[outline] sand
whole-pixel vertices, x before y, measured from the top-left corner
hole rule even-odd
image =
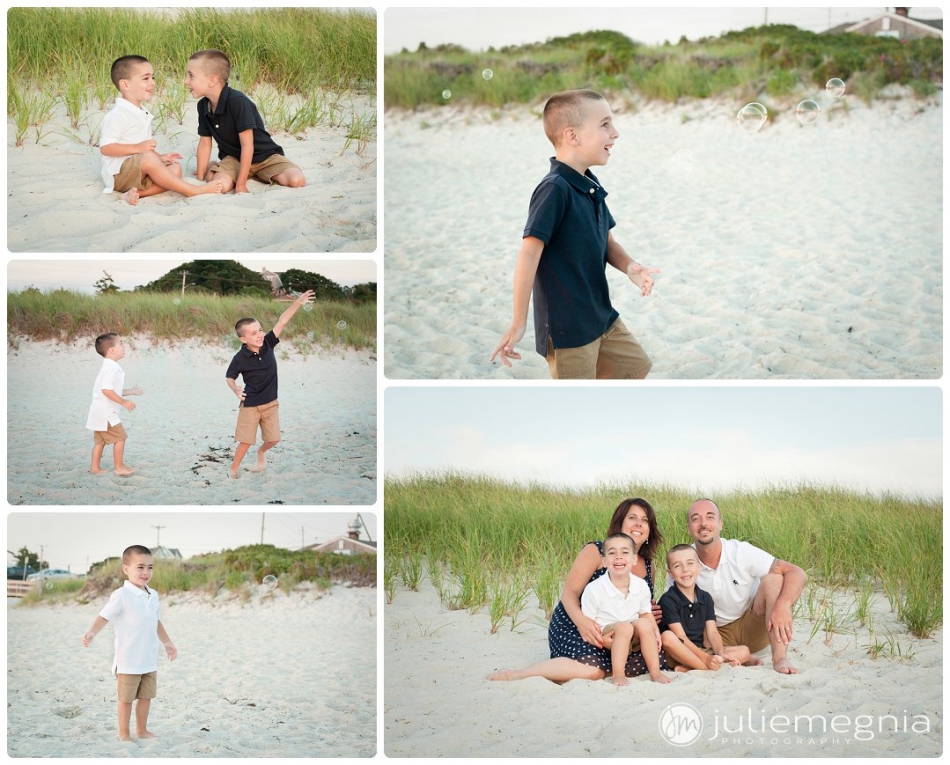
[[[574,680],[560,686],[539,677],[515,682],[489,682],[484,678],[496,668],[522,667],[548,657],[547,625],[535,603],[520,614],[514,631],[508,619],[493,636],[486,612],[449,611],[440,605],[437,592],[426,579],[417,592],[401,589],[384,609],[384,750],[391,757],[678,757],[933,757],[942,753],[942,630],[923,640],[913,638],[893,616],[882,593],[872,609],[872,631],[853,620],[842,620],[839,634],[828,635],[800,615],[795,622],[796,636],[788,655],[801,674],[782,676],[767,666],[672,675],[672,684],[659,686],[643,675],[621,689],[606,681]],[[702,732],[683,724],[680,731],[697,740],[675,747],[660,735],[660,722],[663,711],[672,706],[684,723],[702,720]],[[889,633],[910,659],[870,657],[866,646],[887,640]],[[854,612],[853,598],[843,593],[834,597],[838,613]]]
[[[614,104],[618,139],[608,166],[594,169],[609,193],[608,204],[617,222],[614,237],[640,262],[660,269],[652,296],[645,298],[620,274],[608,268],[612,303],[654,361],[653,379],[936,379],[941,376],[943,331],[942,94],[923,102],[889,91],[870,108],[851,95],[838,102],[819,96],[825,111],[817,124],[803,128],[794,116],[794,102],[758,133],[748,134],[736,126],[735,113],[742,104],[701,102],[671,106]],[[511,370],[487,359],[511,321],[512,276],[532,190],[547,170],[552,152],[539,123],[538,110],[470,111],[450,106],[411,114],[386,112],[385,375],[391,379],[548,379],[547,363],[534,350],[533,317],[518,348],[523,358]]]
[[[7,151],[7,247],[13,252],[375,252],[377,224],[376,142],[369,143],[359,156],[355,142],[345,150],[347,127],[322,127],[308,130],[300,137],[278,132],[272,135],[288,157],[301,167],[309,183],[300,190],[249,182],[249,194],[185,198],[170,192],[142,200],[134,207],[126,204],[118,193],[102,194],[101,156],[95,142],[104,110],[85,111],[79,129],[72,129],[61,103],[41,130],[40,140],[32,130],[21,147],[16,147],[12,121],[8,120]],[[191,98],[186,104],[184,125],[172,121],[167,134],[155,130],[156,151],[180,153],[186,180],[198,181],[193,177],[198,136],[196,102]],[[365,97],[344,97],[341,108],[367,114],[375,112],[375,102]]]
[[[21,342],[7,353],[7,498],[12,505],[256,505],[279,504],[318,505],[371,505],[377,501],[376,455],[376,360],[373,352],[341,348],[313,348],[306,356],[289,342],[281,343],[278,359],[282,441],[268,453],[268,469],[263,474],[244,471],[236,482],[226,475],[233,455],[236,399],[224,382],[224,373],[234,352],[226,343],[208,346],[192,341],[154,346],[146,338],[125,339],[127,353],[121,364],[126,374],[126,389],[140,384],[145,395],[132,398],[137,410],[121,415],[128,434],[124,461],[138,472],[124,479],[111,472],[94,476],[89,473],[92,433],[84,429],[94,382],[102,361],[86,343]],[[101,467],[112,469],[112,449],[107,446]],[[254,446],[244,461],[244,467],[256,463]]]
[[[376,752],[376,635],[377,589],[335,586],[321,595],[314,590],[266,596],[257,593],[248,601],[176,596],[162,596],[162,621],[179,653],[174,663],[161,654],[158,667],[158,695],[150,709],[149,728],[159,738],[122,743],[117,740],[115,684],[110,672],[113,650],[112,630],[108,625],[86,650],[79,641],[108,597],[83,605],[25,607],[8,598],[7,753],[12,757],[372,757]]]

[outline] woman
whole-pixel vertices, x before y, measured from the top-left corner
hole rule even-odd
[[[573,679],[601,680],[611,672],[610,650],[603,647],[600,626],[582,613],[580,604],[581,594],[588,583],[607,573],[602,564],[602,541],[587,543],[573,562],[565,583],[561,600],[551,618],[548,633],[551,658],[519,670],[499,670],[489,675],[488,680],[514,680],[538,676],[560,683]],[[634,539],[638,561],[632,572],[644,579],[653,593],[653,558],[662,541],[653,508],[645,499],[625,499],[614,511],[607,534],[624,533]],[[633,677],[648,672],[640,651],[629,654],[625,670],[626,676]],[[659,607],[653,602],[654,618],[659,619]],[[661,668],[666,669],[665,660],[661,650]]]

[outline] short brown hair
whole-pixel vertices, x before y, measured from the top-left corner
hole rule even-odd
[[[149,62],[147,58],[137,55],[127,55],[119,58],[114,61],[111,68],[110,74],[112,81],[118,90],[120,81],[122,79],[129,79],[134,66]]]
[[[95,348],[97,353],[105,358],[108,349],[114,346],[118,340],[118,335],[113,332],[105,333],[97,337],[95,341]]]
[[[242,336],[242,330],[248,325],[257,322],[257,320],[253,318],[243,318],[238,320],[235,324],[235,332],[240,339]]]
[[[152,556],[152,552],[148,547],[140,545],[132,545],[125,549],[122,556],[122,561],[123,565],[127,565],[132,555],[143,555]]]
[[[230,76],[230,61],[226,54],[219,50],[215,49],[208,49],[194,52],[188,61],[199,60],[206,75],[211,76],[217,76],[222,83],[227,83]]]
[[[587,105],[592,101],[605,101],[604,97],[598,92],[586,89],[561,92],[551,96],[545,104],[543,111],[543,124],[546,135],[556,149],[561,141],[565,129],[569,127],[579,127],[583,122],[587,113]]]
[[[691,545],[683,543],[684,544],[678,544],[672,547],[667,551],[666,558],[666,563],[668,569],[669,567],[669,556],[674,553],[688,551],[695,553],[697,552]]]

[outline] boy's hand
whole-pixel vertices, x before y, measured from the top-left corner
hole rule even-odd
[[[308,290],[301,294],[299,298],[295,302],[302,306],[307,303],[313,303],[315,296],[314,290]]]
[[[169,153],[160,155],[161,159],[165,165],[169,165],[179,160],[183,159],[182,155],[175,152],[171,152]]]
[[[641,289],[642,296],[647,296],[651,293],[654,282],[651,274],[656,273],[661,273],[659,269],[647,267],[633,261],[627,268],[626,272],[629,279]]]
[[[143,395],[143,389],[139,386],[135,386],[129,390],[128,395]]]
[[[525,325],[512,325],[492,352],[489,361],[492,363],[497,355],[504,365],[508,367],[512,366],[509,359],[521,360],[521,355],[515,349],[515,345],[523,338],[525,331]]]
[[[128,400],[123,400],[121,404],[124,408],[130,412],[136,408],[136,405],[132,402]]]
[[[88,647],[89,645],[95,637],[95,633],[92,632],[88,632],[82,636],[81,640],[83,647]]]
[[[154,151],[157,145],[156,141],[153,139],[148,139],[138,144],[139,151],[135,153],[142,153],[150,151]]]
[[[244,398],[245,400],[246,394],[243,388],[239,387],[234,389],[234,393],[243,404]]]
[[[247,187],[246,183],[241,184],[236,182],[234,189],[236,194],[241,193],[249,193],[248,187]]]
[[[170,661],[176,660],[178,653],[176,647],[170,642],[164,643],[165,652],[167,656]]]

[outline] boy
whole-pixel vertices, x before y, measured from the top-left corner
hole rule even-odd
[[[313,300],[314,292],[308,289],[282,313],[273,329],[265,335],[259,322],[252,318],[242,318],[235,325],[236,334],[243,342],[242,349],[235,354],[226,372],[226,382],[240,401],[235,437],[238,443],[233,462],[227,472],[232,479],[239,479],[239,467],[250,446],[256,442],[258,425],[261,430],[263,442],[257,453],[257,466],[246,468],[251,472],[263,472],[266,468],[266,453],[280,441],[277,365],[274,349],[284,328],[301,306]],[[238,387],[235,381],[239,375],[243,375],[244,388]]]
[[[497,354],[505,365],[511,367],[510,359],[522,358],[514,348],[524,335],[533,284],[536,351],[547,359],[553,379],[644,378],[653,363],[620,320],[610,302],[605,267],[607,263],[622,272],[639,287],[643,296],[651,294],[654,270],[635,262],[614,239],[610,230],[615,224],[604,201],[607,194],[589,168],[607,164],[617,134],[609,106],[601,95],[588,89],[555,94],[546,103],[543,114],[544,129],[555,150],[550,171],[533,193],[514,276],[513,322],[489,357],[492,362]]]
[[[105,359],[94,383],[93,395],[87,419],[86,428],[94,431],[94,446],[92,452],[90,473],[97,474],[104,472],[99,466],[106,444],[113,444],[114,471],[117,476],[128,476],[134,474],[134,469],[124,464],[124,447],[127,435],[119,416],[119,408],[132,412],[137,406],[123,396],[142,395],[143,391],[139,386],[124,390],[124,372],[117,362],[125,356],[124,345],[116,333],[106,333],[96,338],[95,349]]]
[[[181,166],[175,161],[182,159],[178,153],[159,154],[155,152],[156,142],[151,137],[151,123],[153,116],[143,108],[142,102],[150,100],[154,94],[155,84],[152,66],[143,56],[126,55],[112,63],[111,78],[119,92],[113,108],[104,118],[101,126],[100,149],[102,156],[102,177],[105,185],[103,193],[124,192],[123,198],[131,205],[136,205],[141,198],[171,190],[188,197],[208,193],[221,193],[221,187],[218,183],[196,186],[182,180]]]
[[[112,622],[115,633],[115,655],[112,668],[117,680],[119,741],[131,741],[130,726],[132,703],[136,701],[136,732],[139,739],[156,737],[146,728],[151,700],[157,696],[157,666],[159,641],[164,647],[168,659],[174,661],[177,657],[177,650],[170,640],[160,619],[160,612],[157,592],[147,586],[153,572],[153,559],[148,547],[133,545],[125,549],[122,558],[122,570],[127,579],[121,588],[115,591],[94,621],[93,625],[80,641],[86,648],[107,623]]]
[[[750,650],[744,645],[725,648],[717,627],[713,599],[696,585],[699,569],[699,561],[695,550],[691,545],[681,544],[671,548],[666,557],[668,572],[674,583],[659,599],[665,630],[662,634],[662,644],[665,650],[668,664],[677,671],[684,672],[691,670],[718,670],[724,661],[736,666],[740,664],[752,663]]]
[[[220,180],[224,194],[234,188],[235,193],[248,193],[247,182],[251,176],[263,182],[298,188],[305,186],[306,180],[299,167],[284,157],[284,150],[275,143],[267,132],[257,107],[246,95],[229,87],[230,65],[228,57],[222,51],[211,49],[196,52],[189,59],[185,83],[192,96],[198,98],[198,122],[197,177],[211,182]],[[213,137],[219,148],[219,162],[209,165]]]
[[[631,567],[636,564],[635,543],[627,534],[617,533],[607,537],[603,544],[603,561],[608,573],[589,583],[582,594],[581,605],[583,614],[596,621],[602,630],[604,647],[611,650],[612,676],[614,685],[621,686],[629,685],[624,670],[629,652],[640,648],[652,680],[661,683],[670,683],[669,679],[662,674],[659,668],[660,635],[652,615],[651,594],[645,582],[631,573]]]

